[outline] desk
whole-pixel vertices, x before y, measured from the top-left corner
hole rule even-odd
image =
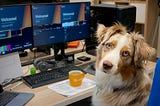
[[[66,97],[55,92],[48,88],[48,85],[39,87],[37,88],[32,89],[28,87],[28,86],[23,83],[21,84],[12,90],[13,91],[24,92],[28,92],[33,93],[36,95],[25,105],[28,106],[54,106],[52,105],[57,106],[64,106],[86,98],[90,97],[92,95],[93,89],[90,89],[86,91],[76,95],[70,97]],[[91,55],[88,55],[88,54],[84,52],[82,53],[75,54],[75,56],[76,58],[80,56],[87,55],[89,57],[91,57],[91,60],[86,63],[94,61],[95,61],[96,57]],[[31,65],[29,66],[25,66],[23,67],[24,73],[28,73],[25,75],[29,74],[28,71],[29,73],[29,68],[33,66]],[[93,79],[94,79],[94,76],[89,74],[86,74],[86,78]],[[15,85],[16,85],[16,83],[11,86],[5,89],[7,89],[8,90]],[[81,63],[84,64],[85,64],[86,62]],[[19,83],[18,81],[17,83]]]
[[[25,105],[28,106],[54,106],[52,105],[57,106],[63,106],[74,103],[74,102],[90,97],[92,95],[93,89],[90,89],[81,93],[70,97],[66,97],[59,94],[55,92],[48,88],[48,85],[39,87],[37,88],[31,89],[23,83],[17,87],[13,89],[13,91],[24,92],[28,92],[33,93],[36,95]],[[147,68],[150,72],[152,70],[153,72],[155,65],[156,64],[152,62],[148,62],[147,64]],[[83,53],[77,54],[74,56],[76,57],[84,55],[86,55],[92,58],[91,59],[91,60],[87,62],[95,61],[96,57],[89,55],[84,52]],[[86,77],[90,79],[94,79],[94,76],[89,74],[86,74]],[[23,70],[25,71],[29,68],[26,66],[22,68],[24,69]],[[16,84],[16,83],[14,84],[8,88],[6,88],[6,89],[10,90],[8,89]]]
[[[28,92],[33,93],[36,95],[25,105],[28,106],[64,106],[75,102],[91,96],[93,91],[93,89],[88,90],[84,92],[70,97],[66,97],[55,92],[48,88],[48,85],[39,87],[37,88],[31,89],[23,83],[23,84],[20,85],[14,89],[13,90],[13,91],[24,92]],[[94,76],[87,74],[86,77],[92,79],[94,78]]]

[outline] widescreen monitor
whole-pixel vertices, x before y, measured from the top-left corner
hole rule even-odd
[[[33,46],[33,34],[31,20],[31,9],[30,5],[14,5],[12,6],[0,6],[0,55],[1,55],[25,49],[30,48]]]
[[[85,39],[90,37],[90,26],[89,22],[90,16],[90,2],[79,2],[75,3],[68,3],[48,4],[36,4],[32,5],[32,18],[33,24],[34,46],[38,47],[38,46],[55,44],[56,43],[60,43],[77,40]]]

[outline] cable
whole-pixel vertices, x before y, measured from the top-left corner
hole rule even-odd
[[[81,45],[83,46],[82,51],[83,52],[84,52],[86,44],[86,42],[84,40],[85,43]]]
[[[2,83],[2,86],[5,87],[10,84],[12,84],[18,81],[19,81],[23,80],[21,79],[21,75],[20,77],[12,78],[5,79]]]

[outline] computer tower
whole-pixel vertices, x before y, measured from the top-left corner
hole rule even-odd
[[[103,4],[99,4],[97,5],[93,5],[90,7],[91,13],[91,21],[90,19],[91,36],[90,38],[85,40],[86,46],[86,51],[87,53],[95,55],[95,51],[94,50],[98,44],[97,45],[96,33],[95,33],[97,29],[97,26],[100,22],[100,24],[104,24],[107,27],[112,25],[116,22],[120,22],[122,25],[126,26],[128,32],[133,31],[134,29],[136,18],[136,8],[135,6],[127,5],[121,5]]]

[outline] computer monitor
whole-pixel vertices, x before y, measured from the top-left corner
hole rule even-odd
[[[2,55],[17,51],[22,50],[29,48],[31,48],[33,45],[33,34],[31,20],[31,10],[30,5],[13,5],[11,6],[0,6],[0,55]]]
[[[77,2],[75,3],[67,3],[47,4],[33,4],[32,7],[32,12],[33,28],[34,38],[34,46],[37,47],[44,45],[50,45],[58,43],[62,43],[70,41],[85,39],[90,37],[90,27],[89,23],[90,15],[90,2]]]

